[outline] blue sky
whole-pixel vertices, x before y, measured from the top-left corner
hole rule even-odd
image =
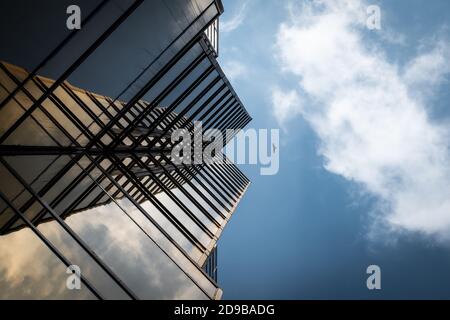
[[[280,128],[280,172],[273,176],[260,176],[257,166],[242,167],[252,183],[219,243],[219,283],[224,288],[224,299],[301,299],[360,298],[364,299],[395,298],[450,298],[450,185],[449,120],[450,26],[448,22],[449,2],[445,0],[345,1],[301,1],[223,0],[225,12],[221,19],[220,62],[253,119],[252,128]],[[382,290],[370,292],[366,286],[366,268],[373,264],[381,266]],[[377,4],[381,10],[381,30],[369,30],[366,26],[366,7]]]

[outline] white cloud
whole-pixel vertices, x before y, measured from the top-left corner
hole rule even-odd
[[[410,61],[405,69],[404,78],[408,86],[417,90],[421,91],[425,89],[424,93],[431,93],[428,89],[432,89],[446,81],[446,76],[450,71],[450,64],[448,60],[450,56],[450,48],[447,43],[442,42],[438,42],[433,49],[426,53],[422,54]]]
[[[275,117],[280,124],[284,124],[296,114],[301,114],[301,109],[302,103],[300,102],[300,98],[298,94],[295,90],[284,91],[284,90],[277,87],[272,90],[272,103],[274,107],[273,112]]]
[[[297,107],[287,103],[280,108],[280,103],[274,103],[274,111],[282,125],[288,118],[286,110],[297,110],[311,124],[321,141],[320,154],[324,157],[326,169],[360,185],[368,192],[375,195],[380,199],[378,208],[374,211],[381,212],[381,219],[394,229],[416,231],[439,237],[448,237],[450,229],[450,178],[449,129],[432,122],[427,115],[426,99],[418,99],[415,93],[417,85],[427,83],[437,87],[449,73],[450,50],[442,41],[428,52],[422,54],[411,61],[403,72],[398,65],[388,62],[382,50],[372,44],[366,44],[362,36],[365,23],[361,1],[343,1],[318,1],[303,3],[302,9],[293,14],[291,9],[291,20],[281,25],[278,32],[276,45],[277,57],[284,71],[297,76],[301,90],[315,103]],[[298,100],[295,93],[290,92],[288,101]]]
[[[247,13],[247,8],[248,2],[244,1],[241,6],[237,12],[234,16],[227,20],[224,20],[220,22],[220,32],[225,33],[233,31],[239,27],[245,20]]]
[[[245,77],[248,73],[247,67],[242,63],[236,60],[232,60],[224,63],[223,66],[224,72],[229,79],[231,80],[235,80],[239,78]]]
[[[383,30],[379,32],[380,38],[385,41],[391,44],[405,46],[407,43],[406,36],[403,34],[392,31],[394,30],[383,28]]]

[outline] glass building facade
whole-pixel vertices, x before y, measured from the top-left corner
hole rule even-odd
[[[242,129],[251,119],[217,62],[219,18],[224,9],[218,0],[98,1],[8,1],[0,3],[0,35],[6,45],[0,51],[0,299],[220,299],[222,292],[217,283],[217,240],[250,183],[243,173],[221,153],[216,155],[223,163],[177,164],[170,155],[176,144],[170,138],[175,129],[184,129],[194,136],[194,122],[202,122],[203,130],[218,129],[227,143],[234,137],[227,129]],[[81,30],[68,30],[65,25],[66,8],[73,4],[80,6],[83,18]],[[66,282],[71,273],[67,267],[77,265],[81,272],[81,289],[70,290]]]

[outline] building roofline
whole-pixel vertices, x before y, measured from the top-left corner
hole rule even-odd
[[[221,15],[224,11],[224,9],[223,5],[222,0],[215,0],[215,2],[219,10],[219,12]]]

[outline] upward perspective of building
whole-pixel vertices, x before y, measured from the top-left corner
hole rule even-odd
[[[0,298],[125,299],[220,299],[222,292],[217,283],[217,240],[250,183],[243,173],[222,154],[223,163],[175,164],[171,156],[172,147],[171,133],[176,129],[185,129],[194,134],[194,121],[201,121],[204,129],[219,129],[226,142],[233,138],[226,129],[241,129],[252,120],[217,63],[219,16],[223,11],[220,0],[161,0],[157,1],[121,0],[44,1],[39,3],[40,21],[36,25],[35,0],[11,1],[0,4],[0,37],[9,44],[0,53],[0,198]],[[81,30],[68,30],[65,24],[66,10],[71,3],[79,6],[83,17]],[[14,26],[24,34],[14,33]],[[76,274],[81,274],[78,288]]]

